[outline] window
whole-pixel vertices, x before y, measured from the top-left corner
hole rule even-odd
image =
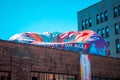
[[[96,16],[96,23],[99,24],[100,22],[100,17],[98,13]]]
[[[113,12],[114,13],[114,17],[117,17],[118,12],[117,7],[114,7]]]
[[[97,32],[98,35],[101,35],[100,29],[98,29]]]
[[[118,39],[116,39],[116,53],[120,53],[120,40]]]
[[[82,30],[83,30],[85,26],[85,22],[83,20],[82,22]]]
[[[105,32],[103,27],[101,31],[101,36],[104,37],[106,36],[104,36]]]
[[[88,25],[88,20],[86,18],[85,22],[85,26],[87,29]]]
[[[111,42],[107,41],[108,45],[108,47],[110,47],[110,43]]]
[[[101,12],[100,17],[101,22],[105,21],[104,20],[104,14],[102,13]]]
[[[115,26],[115,34],[119,34],[120,32],[120,28],[118,23],[116,23]]]
[[[92,19],[91,18],[87,18],[89,19],[82,20],[81,24],[82,28],[82,31],[84,29],[92,26]]]
[[[37,77],[32,77],[32,80],[38,80]]]
[[[107,44],[108,42],[108,55],[110,55],[110,42],[108,40]]]
[[[104,13],[105,19],[106,22],[108,19],[108,14],[106,10]]]
[[[107,37],[109,37],[109,30],[108,25],[105,29],[106,38]]]
[[[120,4],[118,7],[118,14],[120,17]]]
[[[60,80],[63,80],[64,78],[64,76],[62,75],[60,75]]]
[[[98,24],[108,20],[108,12],[106,11],[102,12],[101,13],[96,15],[96,24]]]
[[[92,20],[93,19],[89,18],[89,27],[93,26],[92,25]]]
[[[0,80],[5,80],[6,78],[6,77],[2,75]]]

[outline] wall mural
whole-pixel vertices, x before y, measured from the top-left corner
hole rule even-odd
[[[103,56],[107,56],[108,50],[108,46],[106,41],[99,35],[93,31],[89,30],[85,30],[83,31],[71,31],[62,33],[58,32],[54,32],[50,33],[51,32],[45,32],[40,34],[32,32],[27,32],[19,34],[16,34],[12,36],[9,40],[15,42],[30,44],[31,44],[47,47],[60,49],[72,51],[79,52],[84,52],[90,54],[94,54]]]

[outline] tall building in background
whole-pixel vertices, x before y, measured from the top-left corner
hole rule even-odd
[[[96,31],[98,34],[105,38],[105,39],[108,43],[110,50],[108,54],[111,57],[115,57],[120,58],[120,0],[103,0],[83,10],[79,11],[77,15],[78,15],[78,31],[87,30],[89,29],[90,30]]]

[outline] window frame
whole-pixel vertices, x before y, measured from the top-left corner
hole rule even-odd
[[[120,40],[118,39],[116,39],[116,53],[120,53]]]
[[[38,77],[32,77],[32,80],[38,80]]]
[[[120,24],[116,23],[115,23],[114,27],[115,31],[115,34],[119,34],[120,30],[119,32],[120,26]]]
[[[120,5],[118,5],[118,16],[120,16]]]
[[[83,19],[81,23],[82,29],[83,31],[85,28],[85,21]]]
[[[104,12],[100,13],[100,22],[104,22],[104,14],[103,13]]]
[[[101,32],[99,28],[97,31],[98,36],[99,35],[101,35]]]
[[[89,27],[93,26],[92,25],[92,18],[89,18]]]
[[[105,21],[108,21],[108,12],[106,11],[105,10],[104,15]]]
[[[114,17],[115,19],[118,15],[118,11],[117,7],[114,7],[113,9]]]
[[[88,19],[85,19],[85,28],[88,28],[88,23],[89,25]]]
[[[96,16],[96,23],[99,24],[100,24],[100,15],[98,13]]]
[[[107,41],[108,47],[108,55],[110,55],[110,41]]]
[[[105,33],[106,37],[109,37],[109,27],[107,25],[105,28]]]
[[[103,27],[101,30],[101,35],[104,39],[105,35],[105,29]]]

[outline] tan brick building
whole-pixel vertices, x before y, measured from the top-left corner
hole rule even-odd
[[[81,76],[80,77],[81,72],[80,67],[80,58],[79,60],[80,53],[78,53],[62,50],[48,48],[32,45],[18,43],[0,40],[0,80],[56,80],[80,80]],[[105,57],[101,56],[94,55],[90,55],[91,71],[92,80],[120,80],[120,59],[116,58]]]

